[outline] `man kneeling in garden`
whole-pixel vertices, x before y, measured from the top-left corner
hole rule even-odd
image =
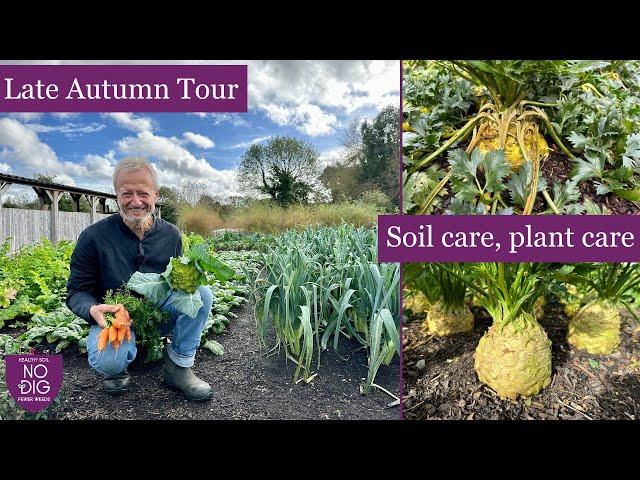
[[[120,212],[89,226],[81,234],[71,258],[68,286],[67,305],[74,313],[91,324],[87,345],[89,365],[105,376],[103,384],[106,391],[115,394],[124,392],[129,386],[130,378],[127,368],[137,354],[134,330],[129,341],[125,339],[117,350],[109,342],[104,350],[98,351],[98,338],[102,329],[108,326],[104,314],[117,311],[117,306],[102,303],[107,290],[117,290],[127,283],[134,272],[162,273],[172,257],[179,257],[182,253],[181,234],[176,227],[154,215],[159,190],[155,168],[143,158],[125,158],[116,165],[113,175],[113,182]],[[189,400],[208,400],[213,394],[211,386],[196,376],[191,370],[204,326],[212,306],[213,296],[209,286],[198,287],[203,304],[194,318],[176,310],[169,300],[162,308],[170,313],[169,321],[159,327],[162,335],[172,334],[172,341],[164,350],[164,381],[169,385],[180,389]]]

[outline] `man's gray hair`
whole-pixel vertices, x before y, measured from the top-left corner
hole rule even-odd
[[[126,157],[119,161],[116,165],[113,174],[113,182],[114,190],[116,190],[116,179],[119,172],[123,170],[137,170],[143,168],[148,169],[151,174],[153,182],[157,191],[159,188],[156,171],[154,167],[149,162],[146,158],[142,157]]]

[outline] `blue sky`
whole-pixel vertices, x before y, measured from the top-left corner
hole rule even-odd
[[[340,159],[341,150],[340,143],[346,128],[353,119],[371,119],[386,105],[399,105],[399,61],[259,61],[235,62],[195,61],[173,62],[115,61],[109,63],[237,63],[248,64],[249,96],[249,112],[244,114],[140,113],[20,114],[0,113],[0,172],[30,177],[39,172],[56,174],[59,182],[102,191],[112,191],[111,176],[114,164],[122,157],[132,155],[146,155],[157,168],[161,185],[175,186],[194,181],[204,183],[211,194],[223,196],[238,194],[236,169],[242,155],[252,143],[266,142],[275,135],[288,135],[303,139],[318,148],[323,165]],[[7,63],[101,63],[105,62],[72,61],[48,62],[2,62]],[[22,194],[30,191],[13,186],[6,195]]]

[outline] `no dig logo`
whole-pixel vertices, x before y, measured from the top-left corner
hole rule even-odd
[[[62,385],[63,373],[63,359],[62,355],[23,354],[25,355],[9,355],[5,357],[7,386],[10,394],[21,408],[32,413],[36,413],[44,409],[56,398]]]

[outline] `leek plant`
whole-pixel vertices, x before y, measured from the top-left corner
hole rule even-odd
[[[358,228],[344,224],[339,227],[309,227],[302,232],[288,231],[276,238],[263,255],[264,270],[255,283],[257,334],[262,345],[266,346],[268,329],[273,326],[276,338],[274,349],[283,348],[286,356],[297,364],[293,381],[301,377],[309,381],[314,354],[320,368],[320,353],[331,345],[338,352],[340,338],[348,338],[358,342],[368,349],[369,363],[368,375],[361,390],[368,394],[380,365],[389,363],[400,350],[399,331],[399,264],[376,264],[377,247],[375,230],[362,227]]]
[[[426,313],[426,317],[423,323],[423,328],[426,333],[441,336],[465,332],[473,330],[474,316],[465,302],[467,290],[465,283],[460,278],[463,273],[463,264],[448,264],[448,269],[440,268],[438,264],[432,263],[405,264],[405,276],[412,287],[426,298],[430,305]]]
[[[567,336],[568,343],[578,349],[596,355],[610,354],[616,351],[620,344],[621,319],[620,312],[621,307],[626,308],[636,320],[640,321],[628,303],[632,298],[631,294],[640,286],[640,265],[633,263],[602,263],[600,264],[581,264],[571,267],[571,272],[562,277],[572,283],[583,292],[581,296],[588,300],[570,319]]]

